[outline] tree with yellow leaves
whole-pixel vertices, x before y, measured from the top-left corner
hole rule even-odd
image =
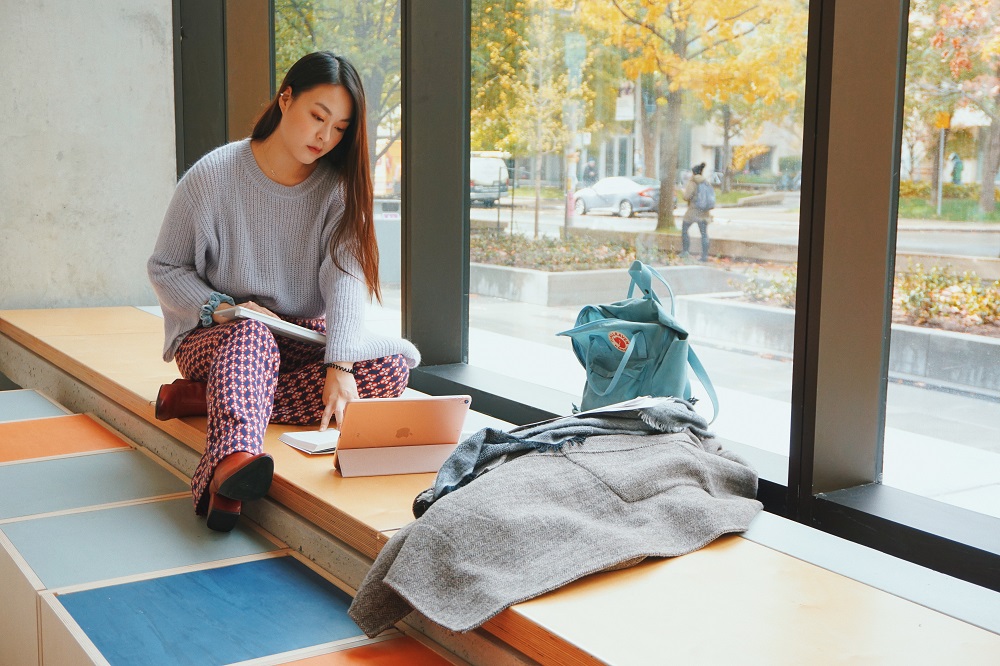
[[[586,19],[596,28],[604,25],[608,33],[606,43],[618,45],[630,55],[623,63],[625,76],[633,80],[644,74],[653,74],[658,86],[661,193],[671,192],[677,179],[678,149],[685,96],[694,96],[707,108],[729,106],[732,112],[738,99],[759,114],[782,106],[795,105],[802,92],[799,81],[804,68],[807,13],[804,0],[592,0],[584,6]],[[673,212],[670,206],[660,206],[657,231],[673,229]]]
[[[944,63],[948,65],[951,86],[943,86],[942,94],[957,94],[961,104],[973,105],[989,117],[991,124],[985,130],[979,206],[982,213],[992,213],[996,208],[995,183],[1000,167],[1000,0],[923,0],[915,3],[913,10],[935,17],[936,31],[932,33],[930,41]]]
[[[357,69],[363,81],[368,111],[367,123],[370,162],[373,168],[380,157],[400,135],[400,127],[397,120],[400,102],[400,8],[398,2],[383,2],[379,0],[363,0],[346,3],[332,0],[275,0],[275,71],[277,85],[294,62],[307,53],[327,49],[348,58]],[[378,128],[393,125],[392,135],[381,150],[375,150]]]
[[[582,69],[587,61],[587,55],[573,67],[568,66],[568,34],[584,39],[576,33],[575,0],[485,0],[472,3],[472,70],[471,143],[473,150],[499,150],[532,156],[535,185],[535,207],[534,236],[539,236],[543,158],[547,155],[563,154],[572,144],[571,128],[578,119],[570,114],[583,117],[591,95],[585,79],[574,76],[574,69]]]

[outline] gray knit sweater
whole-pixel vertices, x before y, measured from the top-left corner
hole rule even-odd
[[[347,273],[335,267],[328,250],[331,237],[342,217],[344,204],[342,186],[335,171],[323,163],[303,182],[290,188],[274,182],[261,171],[253,155],[248,138],[219,147],[199,160],[180,180],[165,217],[153,254],[147,263],[148,273],[164,314],[165,335],[164,360],[170,361],[185,335],[198,326],[200,309],[214,290],[232,296],[237,303],[252,300],[278,314],[291,317],[312,318],[326,315],[328,340],[324,359],[328,361],[359,361],[402,353],[411,368],[420,363],[419,351],[407,340],[380,336],[364,329],[364,316],[367,294],[360,265],[346,248],[339,248],[338,260]]]

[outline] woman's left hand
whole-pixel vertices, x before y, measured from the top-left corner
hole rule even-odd
[[[335,427],[339,428],[343,419],[344,409],[348,401],[359,398],[356,381],[354,375],[332,367],[327,369],[322,399],[325,407],[320,426],[320,431],[326,430],[333,420]]]

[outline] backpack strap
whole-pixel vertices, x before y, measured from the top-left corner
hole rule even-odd
[[[595,393],[602,397],[613,391],[619,382],[637,343],[645,347],[645,341],[644,336],[641,331],[637,331],[630,342],[624,353],[619,365],[610,382],[604,390],[600,390],[590,379],[590,374],[588,371],[588,382]]]
[[[698,379],[705,389],[713,405],[713,416],[709,423],[712,423],[717,418],[719,411],[719,404],[715,389],[704,367],[692,348],[688,346],[688,362]]]
[[[644,298],[651,299],[658,303],[661,303],[660,299],[652,289],[652,277],[656,277],[666,288],[670,297],[670,313],[673,317],[675,313],[675,298],[673,290],[663,276],[654,268],[636,259],[628,271],[631,277],[631,281],[627,294],[627,298],[632,298],[636,286],[638,286]]]

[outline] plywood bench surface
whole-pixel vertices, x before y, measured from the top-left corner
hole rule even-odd
[[[613,664],[766,662],[771,663],[817,663],[832,660],[890,663],[995,663],[1000,656],[998,635],[739,536],[727,536],[692,554],[668,560],[653,560],[629,569],[591,576],[549,594],[515,606],[487,623],[484,628],[532,657],[546,663],[609,663]],[[196,450],[203,451],[205,419],[197,418],[160,422],[154,419],[152,405],[159,386],[180,376],[175,366],[161,361],[162,319],[136,307],[0,311],[0,332]],[[329,456],[307,456],[277,441],[279,434],[291,427],[270,425],[264,446],[277,462],[271,497],[373,558],[394,531],[413,519],[410,508],[413,496],[433,483],[434,474],[343,479],[333,468]],[[777,517],[762,515],[764,521],[782,521]]]

